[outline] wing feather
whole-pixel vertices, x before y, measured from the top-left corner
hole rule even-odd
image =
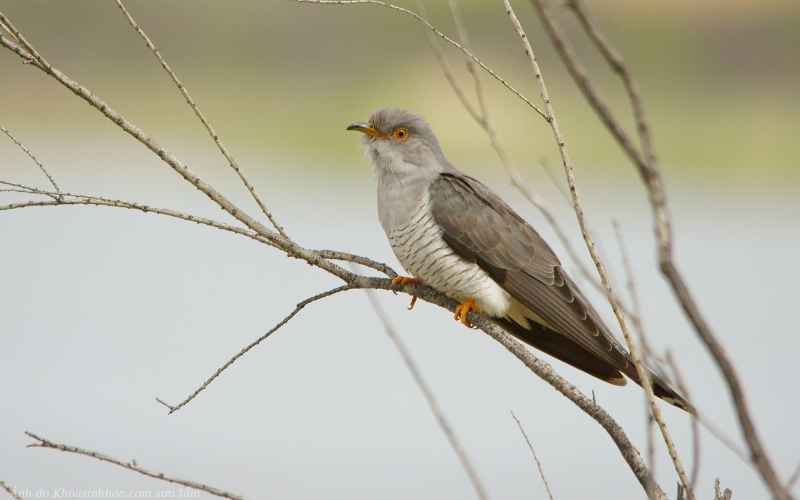
[[[534,229],[482,183],[456,171],[443,173],[432,185],[430,191],[430,207],[434,220],[443,230],[442,237],[452,250],[468,261],[476,263],[519,303],[540,317],[547,325],[532,324],[527,328],[506,318],[497,318],[497,322],[524,341],[610,383],[622,385],[625,381],[620,372],[641,384],[638,374],[628,353],[613,336],[598,314],[563,269],[559,260],[549,246]],[[662,380],[651,373],[655,395],[693,414],[694,408]]]
[[[613,366],[624,370],[628,367],[627,354],[613,338],[590,304],[566,275],[557,256],[539,234],[489,189],[476,180],[459,173],[443,173],[431,188],[431,209],[435,222],[442,227],[444,239],[453,250],[463,257],[480,265],[515,299],[530,309],[573,343]]]

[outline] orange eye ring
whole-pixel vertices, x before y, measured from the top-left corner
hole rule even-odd
[[[397,140],[401,141],[406,139],[409,135],[409,133],[407,129],[403,127],[400,127],[394,131],[393,135]]]

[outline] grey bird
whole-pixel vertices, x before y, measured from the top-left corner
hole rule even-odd
[[[462,303],[455,316],[469,326],[466,316],[471,309],[487,317],[522,341],[606,382],[621,386],[627,383],[625,376],[642,385],[630,354],[614,337],[590,303],[567,274],[553,251],[540,235],[489,188],[458,170],[447,161],[429,124],[422,116],[398,108],[384,108],[374,112],[367,122],[353,124],[346,128],[364,133],[362,144],[376,175],[379,220],[400,263],[414,278],[399,277],[396,282],[421,282]],[[655,396],[694,414],[694,408],[664,381],[651,373]]]

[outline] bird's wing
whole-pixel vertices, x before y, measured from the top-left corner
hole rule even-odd
[[[443,230],[443,238],[453,250],[463,258],[476,263],[515,299],[535,313],[566,338],[594,356],[629,375],[632,367],[627,352],[612,336],[592,306],[566,274],[551,248],[535,230],[488,188],[476,180],[459,173],[443,173],[430,187],[430,207],[434,220]],[[606,378],[612,382],[620,377]]]

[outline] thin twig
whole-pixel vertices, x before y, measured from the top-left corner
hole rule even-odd
[[[698,422],[714,437],[722,444],[734,453],[747,464],[748,464],[755,468],[756,467],[749,458],[746,452],[737,445],[732,439],[725,435],[723,431],[719,429],[709,420],[702,414],[698,412]]]
[[[256,192],[254,188],[245,174],[240,168],[221,141],[211,125],[200,110],[186,88],[179,80],[174,72],[163,58],[149,38],[134,20],[120,0],[116,0],[116,3],[127,19],[129,23],[145,42],[148,47],[153,53],[163,68],[169,75],[197,116],[205,127],[223,155],[229,163],[231,167],[238,175],[247,189],[262,211],[280,234],[288,240],[292,240],[285,232],[283,228],[274,218]]]
[[[800,478],[800,462],[791,476],[787,482],[787,490],[791,491],[792,490],[795,484]]]
[[[48,179],[56,191],[56,192],[60,194],[60,190],[56,183],[54,179],[47,171],[44,167],[31,152],[12,135],[8,130],[1,126],[0,125],[0,129],[36,163],[40,169]]]
[[[0,205],[0,211],[10,210],[31,207],[85,205],[104,206],[136,210],[146,213],[154,213],[204,225],[245,236],[270,246],[277,247],[273,242],[250,230],[205,218],[173,210],[138,203],[70,193],[61,193],[61,199],[55,199],[51,201],[31,201],[21,202],[5,205]],[[22,185],[23,188],[19,192],[55,197],[56,193],[44,191]],[[14,185],[5,181],[0,181],[0,184]]]
[[[545,172],[548,176],[558,192],[568,205],[572,206],[572,201],[570,196],[568,192],[564,189],[562,184],[559,180],[555,171],[551,168],[550,163],[547,158],[540,158],[540,164]]]
[[[634,341],[628,329],[626,321],[621,312],[606,271],[587,228],[585,218],[576,186],[567,150],[556,119],[541,72],[529,42],[508,0],[503,0],[504,5],[514,27],[523,42],[526,54],[530,59],[536,79],[539,85],[547,116],[555,137],[563,163],[572,197],[574,208],[584,240],[598,271],[609,301],[620,325],[636,369],[644,389],[654,417],[659,426],[678,474],[687,491],[690,500],[694,500],[694,496],[680,460],[658,406],[655,401],[649,372],[643,367]],[[543,18],[546,14],[541,3],[534,2]]]
[[[699,476],[699,472],[701,461],[701,449],[699,427],[698,417],[696,414],[692,416],[692,431],[693,453],[693,466],[691,476],[691,485],[696,485]],[[679,390],[686,399],[691,401],[691,395],[682,377],[679,369],[670,352],[666,352],[666,362],[670,367],[673,373]]]
[[[480,500],[488,500],[489,496],[480,480],[477,472],[464,449],[447,420],[408,350],[394,329],[389,319],[372,290],[364,290],[376,314],[383,325],[386,333],[395,345],[420,390],[423,394],[440,427],[450,443],[477,493]]]
[[[178,405],[172,406],[158,398],[155,399],[170,410],[169,414],[173,413],[187,404],[210,385],[219,375],[241,357],[268,337],[287,323],[308,304],[333,295],[340,292],[352,289],[350,285],[344,285],[309,298],[297,304],[294,310],[279,323],[234,356],[221,367],[193,393]]]
[[[438,39],[434,33],[429,30],[425,30],[426,37],[447,81],[450,85],[459,100],[470,115],[479,125],[483,126],[483,118],[469,101],[461,88],[452,72],[445,56],[439,45]],[[427,17],[423,1],[418,0],[417,4],[421,17]],[[459,30],[460,40],[462,45],[466,50],[470,50],[469,46],[465,42]],[[465,60],[468,61],[468,67],[472,67],[473,61],[469,57],[465,56]],[[454,4],[451,0],[451,9]]]
[[[623,265],[626,275],[627,286],[634,310],[634,314],[626,314],[630,317],[636,331],[638,331],[644,360],[653,359],[651,350],[648,344],[642,320],[643,317],[637,293],[632,269],[629,258],[627,248],[624,242],[621,229],[616,220],[612,220],[612,224],[615,230]],[[648,411],[646,413],[647,439],[647,446],[648,462],[651,468],[654,469],[656,456],[655,449],[653,427],[656,422],[652,412]],[[649,404],[645,397],[645,401],[649,411]],[[681,484],[681,490],[683,493],[683,488]],[[693,485],[695,481],[691,481]]]
[[[399,275],[392,269],[392,268],[385,264],[364,257],[343,252],[327,250],[318,250],[317,253],[322,257],[326,259],[355,263],[378,271],[393,279]]]
[[[11,497],[17,500],[26,500],[21,496],[17,494],[15,489],[10,488],[6,483],[1,480],[0,481],[0,488],[4,489]]]
[[[716,477],[714,486],[715,490],[715,500],[730,500],[732,496],[731,490],[726,488],[722,493],[720,487],[720,479]]]
[[[233,494],[216,488],[199,483],[171,476],[158,472],[143,468],[133,463],[125,462],[114,457],[68,445],[55,443],[26,431],[25,434],[39,442],[28,445],[29,448],[45,448],[92,457],[98,460],[114,464],[126,469],[134,471],[146,476],[205,492],[216,496],[233,500],[246,500],[242,496]]]
[[[475,56],[459,44],[445,35],[416,13],[395,5],[375,0],[292,0],[299,3],[325,4],[329,5],[370,4],[379,5],[408,14],[420,21],[429,29],[446,41],[460,50],[474,61],[513,93],[521,99],[538,113],[546,118],[545,113],[509,84],[501,77],[482,62]]]
[[[518,426],[532,453],[549,498],[553,500],[553,497],[541,465],[539,461],[535,451],[530,441],[519,420],[511,410],[511,414]]]
[[[788,500],[792,497],[779,478],[761,442],[749,412],[743,388],[732,363],[701,313],[673,259],[671,224],[661,173],[650,135],[638,86],[620,54],[600,32],[578,0],[567,0],[567,6],[572,10],[598,50],[612,68],[622,79],[632,105],[634,118],[644,154],[640,154],[627,138],[617,122],[610,113],[595,104],[590,95],[598,95],[588,80],[572,76],[577,84],[609,130],[637,167],[647,190],[652,209],[658,248],[658,260],[662,272],[668,279],[676,296],[698,335],[714,358],[730,390],[739,422],[750,452],[751,458],[776,500]],[[559,50],[561,58],[569,68],[569,61],[576,59]],[[533,0],[535,5],[541,5],[541,0]],[[553,34],[548,30],[557,48]]]
[[[621,229],[617,221],[612,219],[612,225],[615,231],[616,236],[624,270],[626,275],[626,284],[630,297],[633,310],[632,314],[628,314],[635,330],[639,333],[639,337],[642,347],[643,356],[645,359],[652,358],[653,352],[648,343],[643,323],[643,316],[628,251],[626,247]]]

